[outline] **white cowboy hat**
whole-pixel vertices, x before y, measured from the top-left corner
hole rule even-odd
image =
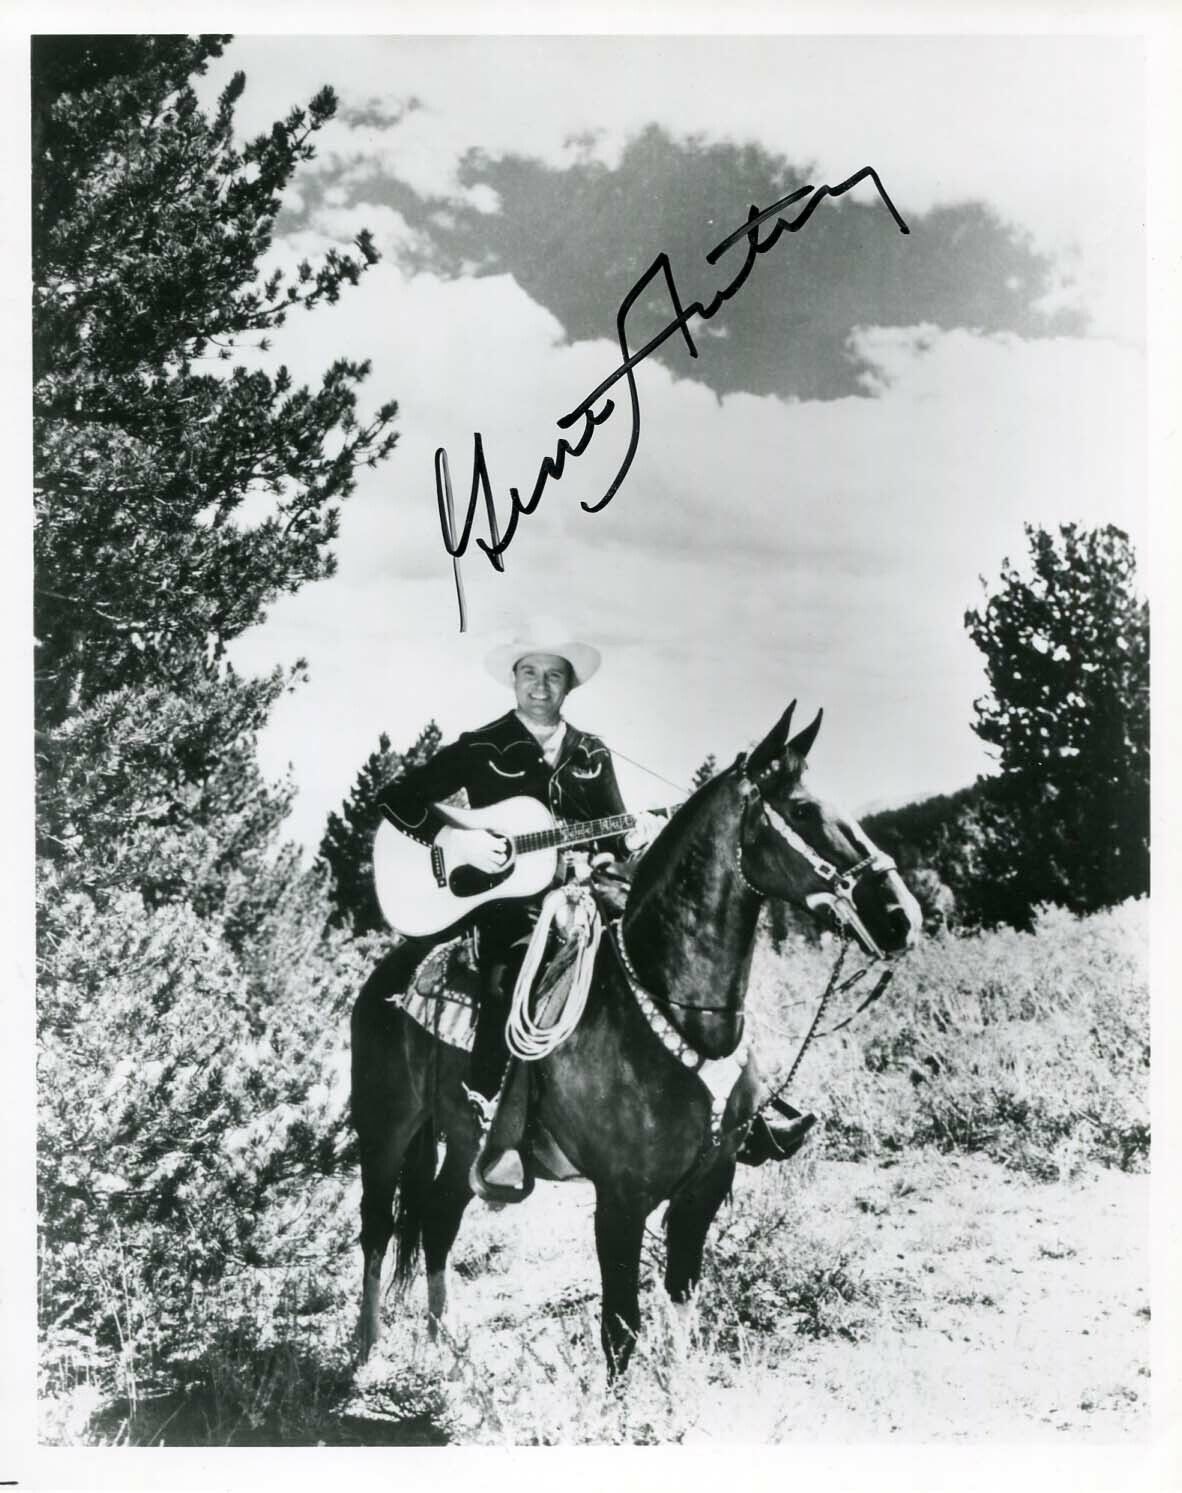
[[[569,639],[569,630],[552,619],[538,617],[510,642],[496,646],[485,657],[485,668],[500,683],[513,687],[515,666],[520,659],[531,654],[548,654],[564,658],[569,662],[572,672],[571,688],[586,683],[600,667],[601,655],[597,649],[587,644]]]

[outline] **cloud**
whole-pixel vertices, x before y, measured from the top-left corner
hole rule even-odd
[[[686,778],[708,751],[732,752],[763,729],[792,692],[828,708],[829,778],[845,803],[958,786],[986,764],[967,723],[982,677],[961,616],[979,598],[978,578],[1023,552],[1022,522],[1117,521],[1140,534],[1143,484],[1138,429],[1143,393],[1140,355],[1109,342],[950,333],[923,326],[859,329],[850,352],[872,372],[873,395],[815,402],[736,393],[722,398],[650,361],[639,368],[643,428],[635,466],[608,509],[588,515],[577,500],[599,494],[621,459],[628,426],[622,406],[518,530],[499,576],[473,548],[463,564],[473,627],[480,636],[537,612],[559,613],[611,642],[614,665],[571,713],[665,775]],[[510,482],[525,489],[558,435],[554,422],[614,366],[615,350],[606,340],[566,344],[557,321],[510,277],[447,281],[382,264],[336,306],[311,316],[275,349],[305,378],[335,355],[373,358],[369,399],[399,398],[401,439],[393,460],[363,479],[344,511],[338,576],[275,605],[270,623],[238,645],[243,667],[306,655],[313,681],[278,712],[266,745],[276,770],[294,760],[303,794],[295,825],[311,837],[383,729],[409,742],[432,713],[452,733],[506,706],[478,674],[480,637],[458,640],[455,601],[435,508],[431,461],[437,444],[449,448],[459,502],[466,496],[473,430],[482,431],[501,513]],[[649,803],[654,785],[629,768],[624,791]]]
[[[238,113],[243,133],[260,131],[329,80],[343,96],[343,116],[320,135],[321,158],[339,166],[366,159],[372,173],[396,176],[422,198],[464,203],[472,190],[463,168],[474,146],[492,163],[516,155],[561,172],[579,163],[615,169],[646,126],[656,121],[670,136],[747,147],[814,167],[818,180],[836,181],[868,161],[878,167],[903,213],[925,214],[938,207],[977,201],[1030,234],[1034,250],[1060,259],[1064,278],[1054,309],[1086,309],[1096,333],[1139,340],[1143,335],[1144,55],[1139,39],[1117,37],[531,37],[238,37],[202,87],[211,98],[232,68],[245,68],[249,84]]]
[[[499,210],[420,195],[406,183],[397,135],[385,165],[356,183],[351,204],[409,222],[416,235],[394,245],[404,264],[444,275],[509,273],[536,302],[552,312],[571,341],[614,334],[616,309],[662,255],[667,256],[674,289],[654,278],[628,313],[629,346],[642,347],[665,330],[680,305],[711,307],[712,318],[695,317],[687,332],[712,352],[695,358],[681,335],[667,339],[652,357],[721,394],[739,390],[804,398],[831,398],[860,391],[860,371],[847,346],[853,324],[895,324],[925,319],[943,328],[961,326],[1033,336],[1083,329],[1085,318],[1065,294],[1059,309],[1046,310],[1058,285],[1051,259],[1034,251],[1025,237],[982,204],[943,205],[912,216],[903,235],[872,183],[862,182],[846,196],[826,201],[805,221],[803,202],[783,214],[786,222],[801,214],[800,231],[773,244],[771,223],[760,236],[768,248],[743,279],[745,244],[736,244],[712,267],[706,258],[712,247],[745,221],[749,205],[768,206],[813,179],[803,166],[755,145],[676,139],[652,123],[627,143],[614,167],[592,159],[556,168],[532,156],[489,157],[483,150],[470,151],[460,166],[466,191],[491,193]],[[340,178],[331,161],[305,181],[305,220],[324,221],[315,203],[340,191]],[[714,297],[737,280],[741,286],[723,303]]]
[[[791,695],[827,714],[814,768],[820,784],[849,806],[959,786],[987,764],[968,722],[984,680],[961,618],[1005,556],[1021,558],[1023,522],[1118,522],[1144,539],[1139,54],[1121,40],[634,40],[270,39],[233,43],[226,62],[249,71],[243,129],[261,128],[330,79],[354,111],[322,135],[329,176],[299,175],[275,259],[314,256],[368,224],[387,257],[336,305],[293,315],[270,355],[313,383],[336,356],[373,360],[362,407],[398,398],[400,441],[392,460],[363,477],[343,512],[339,575],[282,601],[234,653],[243,668],[306,655],[313,682],[281,703],[263,746],[273,771],[293,761],[302,792],[292,829],[312,843],[383,728],[403,744],[434,714],[448,736],[509,704],[479,667],[484,634],[537,611],[562,613],[603,642],[608,664],[569,712],[631,757],[682,783],[710,750],[725,758],[766,730]],[[462,638],[434,501],[434,449],[447,447],[461,503],[466,495],[474,431],[481,431],[500,504],[511,483],[526,491],[559,435],[555,422],[615,367],[614,310],[641,267],[662,247],[709,279],[701,254],[719,196],[765,194],[789,161],[833,182],[870,159],[917,232],[886,247],[880,208],[825,205],[806,231],[761,260],[728,316],[701,330],[698,359],[647,360],[638,372],[643,424],[634,468],[608,509],[586,514],[620,465],[629,428],[622,387],[614,414],[520,527],[499,575],[473,550],[463,565],[475,634]],[[620,761],[628,802],[664,802],[672,792]],[[1088,314],[1092,336],[1061,335]],[[890,258],[913,252],[914,274]]]

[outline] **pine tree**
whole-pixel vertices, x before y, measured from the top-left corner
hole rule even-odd
[[[715,753],[710,753],[695,771],[692,778],[692,790],[696,791],[712,779],[717,773],[717,761]]]
[[[393,449],[393,403],[360,422],[356,399],[368,365],[336,361],[316,389],[295,388],[288,373],[250,371],[236,353],[281,326],[288,311],[333,300],[377,259],[365,233],[354,256],[330,253],[319,267],[261,279],[283,190],[336,105],[329,89],[242,148],[233,141],[233,111],[245,80],[236,74],[207,119],[190,85],[229,38],[168,36],[36,37],[33,49],[33,253],[38,879],[39,1306],[45,1331],[108,1349],[116,1372],[153,1344],[192,1352],[203,1309],[194,1287],[258,1260],[276,1264],[350,1238],[332,1173],[347,1155],[347,1010],[375,949],[327,926],[330,910],[323,870],[304,870],[298,848],[279,842],[293,787],[262,778],[255,744],[275,702],[300,671],[243,679],[224,660],[227,642],[260,619],[272,598],[331,573],[339,507],[361,463],[375,464]]]
[[[319,849],[319,860],[330,872],[329,890],[333,911],[330,919],[335,927],[350,927],[358,934],[382,930],[385,926],[374,888],[372,870],[372,842],[381,817],[377,799],[386,786],[408,769],[426,763],[439,747],[442,733],[432,720],[408,749],[400,754],[392,751],[387,733],[380,734],[378,749],[369,755],[359,772],[349,797],[342,803],[341,814],[330,813]]]
[[[337,106],[330,88],[241,148],[234,141],[233,118],[246,78],[236,73],[207,119],[190,83],[229,38],[48,36],[33,39],[33,246],[36,629],[38,723],[44,730],[111,689],[143,683],[183,690],[195,676],[214,673],[228,641],[262,618],[271,599],[333,572],[332,541],[358,466],[382,460],[394,446],[392,402],[359,423],[356,396],[369,364],[337,360],[315,391],[295,386],[285,367],[271,375],[234,359],[249,341],[261,346],[293,309],[334,301],[379,258],[367,233],[358,234],[356,256],[330,251],[318,269],[304,262],[291,283],[279,272],[262,280],[258,262],[269,250],[283,190]]]
[[[1146,892],[1149,881],[1149,612],[1135,585],[1135,556],[1126,534],[1112,526],[1090,531],[1066,524],[1054,535],[1029,525],[1030,574],[1004,561],[1000,583],[981,610],[966,613],[966,628],[985,656],[990,692],[976,702],[975,732],[997,752],[1000,773],[980,805],[981,894],[993,897],[995,915],[1023,922],[1035,904],[1051,900],[1083,912]]]

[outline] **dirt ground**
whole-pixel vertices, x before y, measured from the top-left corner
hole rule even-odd
[[[776,1386],[785,1431],[822,1440],[890,1436],[905,1440],[1052,1438],[1062,1434],[1108,1440],[1149,1433],[1148,1177],[1102,1170],[1076,1183],[1031,1183],[987,1161],[942,1159],[938,1163],[885,1170],[868,1164],[819,1165],[810,1191],[816,1232],[858,1263],[888,1302],[895,1298],[902,1310],[887,1310],[881,1327],[853,1344],[835,1337],[809,1342],[787,1365]]]
[[[715,1378],[697,1399],[685,1442],[1035,1440],[1148,1438],[1149,1426],[1148,1176],[1096,1169],[1071,1182],[1035,1182],[981,1158],[924,1155],[901,1158],[896,1164],[799,1161],[791,1180],[740,1170],[733,1206],[737,1219],[771,1186],[788,1193],[794,1223],[771,1243],[789,1280],[795,1265],[825,1283],[831,1299],[823,1314],[788,1304],[775,1330],[775,1352],[758,1348],[740,1385]],[[589,1187],[541,1184],[526,1206],[494,1213],[473,1205],[457,1247],[448,1326],[466,1345],[469,1373],[502,1374],[523,1334],[565,1334],[568,1361],[590,1350],[597,1293]],[[381,1355],[363,1371],[353,1412],[371,1415],[380,1400],[389,1415],[389,1365]],[[391,1325],[392,1340],[419,1330],[406,1315]],[[646,1321],[665,1309],[656,1289],[645,1297]],[[422,1309],[421,1282],[403,1308],[417,1319]],[[660,1243],[654,1229],[650,1253],[651,1275],[659,1272]]]

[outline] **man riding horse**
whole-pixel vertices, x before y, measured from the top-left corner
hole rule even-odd
[[[440,850],[449,866],[467,865],[490,875],[503,871],[512,856],[508,838],[487,829],[458,826],[437,806],[464,790],[470,808],[481,809],[521,795],[539,800],[558,821],[597,820],[625,813],[610,753],[601,739],[568,723],[561,712],[568,694],[596,674],[602,659],[595,647],[570,639],[561,628],[536,625],[528,634],[491,651],[484,662],[492,676],[515,691],[515,707],[486,725],[466,733],[384,789],[379,802],[383,814],[403,834]],[[473,1090],[491,1100],[496,1095],[509,1057],[504,1031],[508,1005],[543,897],[485,902],[465,922],[474,943],[481,995],[468,1082]],[[753,1165],[795,1154],[815,1119],[781,1104],[782,1119],[757,1117],[739,1159]],[[471,1170],[470,1186],[489,1201],[516,1201],[528,1193],[521,1155],[512,1144],[490,1153],[487,1144]],[[590,843],[599,877],[627,878],[629,866],[604,867],[621,851],[640,854],[661,827],[658,820],[642,813],[634,830]],[[412,939],[390,966],[396,980],[404,978],[432,945]],[[559,880],[571,868],[560,861]]]

